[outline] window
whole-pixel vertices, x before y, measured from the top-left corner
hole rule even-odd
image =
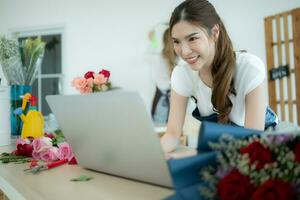
[[[44,114],[42,115],[47,115],[51,113],[51,111],[46,101],[45,97],[48,95],[60,94],[63,93],[62,89],[63,87],[62,82],[63,84],[62,63],[62,30],[53,30],[49,29],[42,31],[26,31],[22,32],[22,31],[13,33],[17,36],[19,42],[30,37],[33,39],[40,35],[42,39],[46,43],[44,55],[40,70],[39,68],[37,77],[32,86],[32,90],[33,95],[38,97],[39,101],[38,102],[38,109]]]

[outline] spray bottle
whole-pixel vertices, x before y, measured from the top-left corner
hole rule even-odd
[[[28,93],[23,96],[22,105],[22,107],[15,110],[15,114],[19,115],[22,121],[23,121],[23,125],[22,129],[21,138],[25,139],[26,138],[30,137],[37,138],[42,137],[44,134],[43,130],[44,124],[44,122],[43,115],[38,111],[36,106],[37,102],[37,98],[30,94]],[[22,113],[25,109],[28,102],[30,103],[29,109],[26,115],[26,116]]]

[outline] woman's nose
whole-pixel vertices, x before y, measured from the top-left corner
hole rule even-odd
[[[189,45],[185,43],[181,43],[181,53],[183,57],[184,57],[190,54],[192,51]]]

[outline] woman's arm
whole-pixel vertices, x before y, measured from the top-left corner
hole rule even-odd
[[[188,98],[177,94],[172,88],[171,92],[170,109],[167,127],[167,131],[161,139],[161,144],[164,151],[165,152],[170,152],[176,149],[176,148],[179,144],[179,139],[182,133],[186,112],[187,102]]]
[[[249,93],[246,95],[245,106],[246,109],[245,114],[245,128],[249,128],[259,130],[264,130],[265,123],[266,103],[266,93],[264,85],[265,85],[265,81]]]

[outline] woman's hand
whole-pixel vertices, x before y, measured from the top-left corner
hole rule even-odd
[[[180,142],[179,138],[175,135],[173,134],[169,134],[167,133],[163,135],[160,140],[162,148],[165,153],[168,153],[173,151],[179,146]]]
[[[172,89],[171,92],[170,109],[168,121],[167,130],[165,134],[161,137],[161,145],[167,159],[171,158],[170,152],[173,152],[179,146],[180,142],[180,135],[182,135],[182,130],[185,118],[188,97],[182,96],[178,94]]]

